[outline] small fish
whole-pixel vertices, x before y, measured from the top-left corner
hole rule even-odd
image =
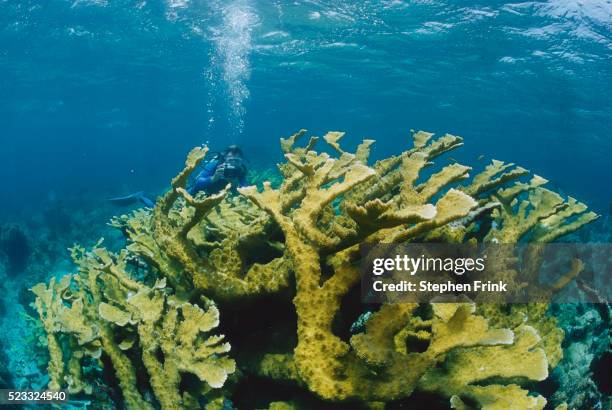
[[[449,156],[449,160],[454,163],[458,163],[458,160],[454,159],[456,158],[450,157]]]
[[[484,159],[485,155],[484,157],[484,154],[482,154],[478,156],[477,159],[478,161],[479,159],[479,161]]]

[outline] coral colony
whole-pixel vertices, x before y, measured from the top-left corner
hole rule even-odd
[[[111,221],[127,237],[127,247],[115,254],[98,245],[90,251],[77,246],[71,250],[78,272],[34,287],[35,304],[48,338],[50,389],[67,389],[70,393],[95,394],[101,371],[113,374],[125,405],[131,409],[214,409],[231,408],[239,381],[253,377],[295,389],[294,398],[271,399],[264,407],[272,409],[299,409],[301,397],[314,397],[325,402],[382,410],[388,402],[402,400],[408,404],[415,393],[443,396],[453,408],[543,409],[548,399],[527,389],[531,381],[544,381],[561,360],[563,333],[543,303],[509,305],[469,303],[387,303],[368,315],[358,299],[360,246],[364,244],[417,242],[456,243],[475,241],[485,243],[550,242],[598,218],[572,197],[566,199],[542,186],[548,181],[536,175],[521,183],[528,170],[495,160],[476,176],[470,178],[468,166],[452,162],[420,182],[421,171],[437,157],[464,144],[462,138],[448,134],[438,138],[427,132],[414,132],[412,149],[369,165],[368,158],[373,140],[364,140],[352,154],[338,144],[344,133],[330,132],[323,137],[336,155],[314,151],[318,138],[312,136],[303,148],[295,144],[306,134],[303,130],[280,142],[287,162],[278,165],[283,178],[276,190],[270,183],[238,189],[239,195],[229,196],[230,187],[215,195],[190,195],[185,189],[188,179],[205,157],[207,148],[195,148],[189,153],[184,169],[173,179],[171,189],[158,200],[154,209],[141,209]],[[508,268],[498,269],[510,283],[516,273],[509,262]],[[571,278],[580,272],[580,265],[566,267]],[[269,303],[288,308],[270,311]],[[241,327],[248,326],[250,337],[246,340]]]

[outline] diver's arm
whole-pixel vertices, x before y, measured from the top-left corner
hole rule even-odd
[[[211,186],[214,181],[213,178],[219,164],[219,160],[212,160],[207,163],[202,171],[196,178],[194,183],[188,190],[191,195],[195,195],[199,191],[205,190]]]

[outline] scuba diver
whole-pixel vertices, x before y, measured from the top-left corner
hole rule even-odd
[[[214,158],[207,162],[203,169],[196,178],[192,186],[187,189],[192,196],[201,191],[211,194],[219,192],[229,183],[234,187],[241,187],[246,186],[246,180],[247,170],[242,151],[237,145],[231,145],[225,150],[216,154]]]
[[[247,170],[243,153],[240,147],[236,145],[230,145],[223,151],[219,152],[209,161],[204,165],[203,169],[197,176],[192,184],[186,189],[192,196],[202,191],[209,195],[219,192],[230,182],[233,188],[247,186],[246,178]],[[151,208],[155,207],[155,202],[146,196],[142,191],[125,196],[110,198],[109,202],[117,205],[124,206],[132,205],[139,202],[145,206]]]

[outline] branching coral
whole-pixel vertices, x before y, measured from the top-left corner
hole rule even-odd
[[[338,323],[355,320],[363,311],[346,302],[359,282],[360,247],[365,244],[420,242],[460,243],[470,241],[513,243],[523,239],[547,243],[597,218],[584,205],[542,188],[546,181],[536,175],[528,182],[519,182],[529,171],[496,160],[470,180],[470,168],[455,162],[433,172],[426,171],[439,156],[464,144],[462,138],[448,134],[438,138],[427,132],[414,132],[412,149],[368,165],[372,140],[364,140],[352,154],[341,146],[342,132],[329,132],[323,137],[336,155],[314,152],[318,137],[311,137],[304,148],[296,145],[305,134],[304,129],[280,142],[287,162],[279,165],[282,183],[239,188],[240,197],[229,197],[229,186],[216,195],[190,195],[185,189],[189,176],[205,158],[206,148],[192,149],[182,170],[153,210],[139,210],[111,221],[128,237],[128,247],[116,256],[99,247],[90,252],[74,250],[80,273],[61,281],[35,287],[39,312],[49,338],[51,387],[58,388],[78,379],[83,349],[105,355],[111,362],[129,408],[151,407],[134,375],[144,367],[157,403],[167,409],[195,406],[202,397],[210,397],[209,406],[223,405],[223,396],[232,397],[225,378],[236,370],[234,361],[227,356],[231,346],[220,337],[207,334],[219,324],[218,304],[234,317],[245,316],[256,322],[261,298],[274,298],[294,309],[296,323],[277,326],[294,345],[289,349],[263,343],[238,353],[237,379],[256,376],[294,385],[329,402],[354,402],[381,409],[387,401],[408,400],[415,389],[445,396],[455,408],[468,408],[472,402],[483,408],[505,408],[511,402],[522,408],[542,408],[547,401],[523,388],[524,381],[542,381],[559,360],[562,333],[545,313],[546,305],[527,305],[523,308],[467,303],[395,303],[383,304],[376,312],[361,316],[353,333],[339,329]],[[194,374],[201,384],[186,390],[180,388],[183,373]],[[500,270],[511,279],[519,275],[512,267],[513,254],[500,259],[509,263]],[[229,343],[240,343],[236,327],[221,324],[229,330]],[[576,264],[558,288],[580,272]],[[273,399],[270,408],[289,405]],[[74,357],[67,366],[64,357]]]
[[[66,385],[72,393],[77,393],[82,390],[91,393],[91,387],[83,382],[80,361],[85,357],[100,358],[101,349],[100,337],[98,327],[88,323],[84,315],[84,308],[83,299],[74,299],[70,289],[70,276],[65,276],[57,283],[53,277],[47,287],[41,283],[32,288],[37,297],[35,305],[47,335],[48,348],[50,353],[49,372],[50,382],[48,386],[52,389],[58,389]],[[65,364],[60,343],[68,343],[69,353],[68,363]],[[66,335],[68,340],[61,340],[61,335]],[[64,303],[72,299],[71,306]]]
[[[207,302],[205,308],[182,300],[168,293],[165,279],[158,280],[151,287],[132,278],[126,273],[127,251],[114,256],[103,248],[97,248],[85,254],[81,249],[73,249],[74,258],[80,269],[79,275],[65,276],[58,284],[52,279],[48,288],[42,283],[32,289],[37,296],[36,305],[48,335],[51,360],[49,366],[50,388],[55,389],[68,386],[73,393],[81,392],[83,359],[86,354],[97,360],[104,354],[112,364],[126,403],[131,408],[153,408],[152,403],[147,402],[138,388],[136,371],[143,363],[150,378],[151,387],[159,403],[166,409],[188,409],[193,398],[189,392],[180,393],[181,373],[192,373],[211,388],[221,387],[229,374],[235,372],[235,362],[224,355],[231,349],[221,336],[203,336],[219,324],[219,313],[213,302]],[[69,354],[68,364],[64,363],[62,350]],[[137,358],[136,348],[143,353]]]
[[[189,154],[185,168],[172,182],[172,189],[160,199],[152,214],[141,212],[125,221],[124,229],[131,240],[128,250],[138,255],[161,272],[178,293],[191,292],[194,288],[220,300],[277,291],[288,285],[289,270],[286,261],[280,258],[264,263],[254,263],[245,271],[237,262],[235,252],[239,250],[241,241],[268,240],[262,232],[267,220],[250,204],[244,202],[231,204],[223,201],[229,191],[229,186],[219,193],[205,198],[201,196],[192,197],[185,189],[189,174],[195,169],[205,156],[206,149],[196,148]],[[201,244],[206,256],[202,256],[194,244]],[[223,217],[215,214],[222,211]],[[221,207],[212,212],[216,206]],[[271,242],[270,247],[276,246]]]
[[[544,350],[534,347],[540,339],[535,329],[528,326],[523,326],[516,331],[516,339],[513,344],[486,347],[460,348],[454,350],[447,356],[444,367],[434,369],[425,374],[419,382],[420,387],[425,390],[432,390],[451,397],[450,402],[455,409],[464,409],[469,408],[463,400],[466,398],[476,402],[480,408],[489,410],[514,408],[527,409],[542,408],[547,401],[541,396],[530,396],[527,391],[515,384],[502,385],[498,384],[481,385],[475,384],[493,377],[504,378],[522,377],[534,380],[544,380],[548,375],[548,364]]]

